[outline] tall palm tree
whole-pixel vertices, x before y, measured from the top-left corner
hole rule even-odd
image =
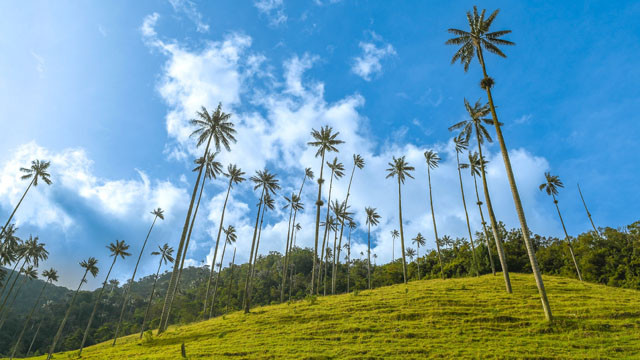
[[[441,276],[444,280],[444,276],[442,258],[440,248],[438,240],[438,236],[432,197],[432,192],[430,176],[430,170],[437,168],[440,160],[439,155],[434,150],[429,150],[424,152],[425,159],[427,164],[428,175],[430,204],[432,217],[436,243],[437,247],[438,258],[441,272]]]
[[[256,249],[254,253],[253,270],[251,271],[255,272],[255,264],[257,263],[259,247],[261,237],[261,233],[263,226],[264,215],[267,209],[271,210],[275,210],[275,201],[273,197],[268,193],[264,197],[263,202],[262,211],[256,244]],[[252,278],[254,275],[252,272]]]
[[[51,185],[50,174],[48,173],[48,169],[50,165],[50,161],[33,160],[30,168],[20,168],[21,172],[26,173],[20,178],[23,180],[31,179],[30,183],[12,212],[9,217],[7,221],[0,232],[0,239],[9,225],[12,219],[25,197],[28,192],[32,186],[37,186],[39,179],[44,182],[48,185]]]
[[[599,236],[599,233],[592,219],[591,214],[588,209],[585,201],[581,191],[579,183],[577,185],[581,199],[585,208],[585,210],[593,228],[596,235],[597,236]]]
[[[113,259],[104,281],[101,289],[95,301],[94,306],[84,333],[83,337],[78,354],[80,357],[88,335],[91,325],[104,291],[108,283],[109,277],[112,269],[115,264],[118,257],[124,260],[124,258],[131,255],[127,250],[131,247],[123,241],[116,240],[116,242],[111,244],[107,246]]]
[[[51,345],[48,353],[47,360],[51,359],[58,341],[59,341],[66,323],[70,314],[74,304],[77,296],[83,283],[85,283],[87,274],[90,273],[94,278],[98,275],[99,270],[97,266],[98,260],[93,257],[91,257],[86,260],[81,261],[80,266],[85,269],[85,271],[78,287],[72,298],[70,303],[58,329]]]
[[[223,230],[225,234],[225,241],[217,274],[213,292],[211,306],[209,316],[210,318],[213,314],[213,311],[219,282],[221,274],[223,262],[227,244],[231,245],[235,243],[237,239],[236,231],[234,225],[230,225],[225,229]]]
[[[291,198],[285,196],[285,200],[287,204],[285,205],[284,209],[288,208],[290,209],[287,235],[287,239],[285,249],[285,255],[283,260],[282,281],[281,287],[280,302],[284,302],[284,294],[286,283],[288,263],[289,261],[289,254],[291,250],[293,243],[293,236],[296,228],[292,229],[291,222],[293,215],[294,209],[296,213],[303,208],[303,204],[300,201],[300,197],[293,192],[290,197]],[[306,173],[305,178],[306,180]]]
[[[347,266],[347,293],[349,293],[350,283],[350,268],[351,260],[350,256],[351,252],[351,234],[353,230],[357,228],[357,224],[352,220],[349,220],[348,223],[349,230],[348,237],[348,243],[344,245],[347,251],[347,260],[346,258]]]
[[[208,154],[211,143],[213,141],[216,151],[220,151],[222,146],[228,151],[230,151],[230,142],[236,142],[234,125],[230,120],[231,114],[223,113],[221,104],[219,104],[215,112],[211,114],[203,107],[197,114],[198,118],[190,121],[191,125],[197,127],[190,136],[198,137],[197,146],[207,143],[203,154]],[[187,213],[180,240],[173,269],[163,307],[159,328],[159,334],[165,331],[168,325],[169,312],[172,305],[175,292],[181,259],[183,255],[185,241],[189,226],[190,220],[197,191],[204,168],[201,168],[199,172],[193,189],[189,207]]]
[[[23,269],[22,268],[23,280],[18,287],[11,301],[7,305],[0,321],[0,330],[6,321],[8,316],[11,312],[13,306],[17,298],[26,282],[37,278],[37,271],[35,267],[31,265],[27,267]]]
[[[371,226],[377,226],[381,217],[376,211],[376,209],[371,207],[365,207],[366,221],[368,228],[368,247],[367,254],[368,258],[367,265],[367,270],[368,288],[371,289],[371,272],[370,268],[371,258],[371,247],[370,234]]]
[[[310,294],[314,294],[314,287],[315,275],[318,268],[317,264],[320,218],[320,210],[323,204],[322,197],[323,171],[325,160],[325,154],[328,152],[338,152],[337,146],[345,142],[336,138],[339,134],[339,132],[333,133],[333,129],[329,126],[325,126],[320,129],[320,131],[313,129],[312,130],[311,134],[315,141],[308,142],[308,144],[317,148],[315,157],[321,157],[321,165],[320,174],[318,180],[318,194],[316,204],[316,214],[315,235],[314,254],[311,278]]]
[[[348,221],[352,220],[352,212],[348,211],[349,206],[346,199],[342,203],[334,202],[333,209],[340,226],[340,236],[338,244],[334,244],[334,256],[333,260],[332,281],[332,294],[336,293],[335,292],[335,288],[337,281],[337,275],[338,271],[337,267],[340,261],[340,254],[342,247],[342,240],[343,230],[346,223],[348,227]]]
[[[31,319],[37,307],[47,285],[58,281],[58,276],[57,271],[52,268],[49,270],[44,270],[42,273],[46,280],[43,285],[40,292],[33,305],[29,314],[23,324],[23,327],[13,348],[10,358],[11,360],[16,354],[17,350],[21,344],[22,338]]]
[[[297,234],[302,228],[302,227],[300,223],[297,223],[295,228],[294,239],[293,246],[297,245],[296,244]]]
[[[331,214],[327,220],[327,221],[323,222],[319,225],[325,228],[329,228],[329,232],[334,230],[335,225],[336,223],[335,219]],[[323,279],[322,274],[323,269],[326,269],[326,262],[322,259],[321,258],[320,262],[318,278],[318,292],[320,287],[320,283],[323,283]],[[324,246],[323,245],[321,253],[324,254],[323,258],[326,259],[326,251]],[[326,296],[326,285],[324,290],[325,294]],[[326,270],[325,273],[326,275]]]
[[[302,184],[298,192],[298,198],[301,199],[301,194],[305,183],[305,179],[308,178],[309,180],[313,180],[314,178],[314,174],[311,168],[306,168],[305,171],[305,176],[303,180]],[[295,245],[295,239],[296,231],[299,231],[300,224],[296,224],[296,220],[297,212],[295,208],[294,210],[294,214],[292,224],[293,227],[295,223],[296,229],[293,233],[294,240],[292,244],[290,244],[290,251]],[[302,206],[302,202],[300,202],[301,207]],[[299,209],[300,210],[304,209],[303,208],[303,207]]]
[[[467,209],[465,196],[461,173],[462,165],[459,156],[461,152],[467,151],[468,147],[468,143],[461,134],[453,139],[455,146],[456,153],[457,167],[459,178],[461,194],[463,205],[465,211],[465,215],[469,237],[472,249],[472,256],[473,264],[476,276],[479,276],[479,272],[472,232],[471,231],[469,218]]]
[[[4,236],[4,242],[0,243],[0,266],[7,266],[12,263],[14,264],[8,277],[4,279],[6,272],[0,268],[0,282],[4,280],[2,284],[2,291],[0,291],[0,299],[3,297],[4,293],[7,289],[11,279],[14,275],[18,276],[18,272],[16,270],[26,254],[25,251],[25,243],[18,237],[14,234],[18,229],[12,224],[7,227]]]
[[[141,248],[132,276],[123,296],[123,301],[119,318],[114,337],[114,344],[118,336],[119,330],[121,325],[128,300],[131,287],[134,281],[141,258],[152,230],[158,218],[164,221],[164,212],[161,208],[157,208],[150,213],[154,216],[152,224],[149,230]]]
[[[208,279],[203,309],[203,317],[206,312],[209,292],[213,276],[215,261],[217,256],[218,246],[220,239],[221,233],[223,229],[224,218],[229,197],[230,191],[234,184],[237,185],[241,183],[246,180],[244,177],[245,173],[238,167],[234,164],[229,164],[226,172],[222,174],[229,179],[227,191],[219,224],[216,240],[216,243],[214,251],[214,255],[210,269],[209,279]]]
[[[248,313],[250,309],[251,299],[251,285],[254,265],[253,261],[254,253],[257,254],[256,240],[258,229],[258,222],[260,218],[262,206],[264,202],[264,198],[266,194],[275,194],[276,190],[280,189],[280,186],[274,174],[270,173],[267,169],[262,170],[258,170],[255,175],[249,179],[254,183],[254,190],[261,189],[261,194],[259,198],[258,208],[254,230],[250,255],[249,260],[249,269],[247,273],[247,277],[245,282],[244,297],[245,295],[244,309],[245,313]]]
[[[140,338],[142,338],[145,328],[145,327],[149,314],[155,292],[157,281],[159,277],[159,272],[163,263],[165,264],[174,262],[173,253],[174,249],[166,243],[162,246],[158,246],[158,251],[154,251],[150,254],[155,256],[160,255],[159,265],[157,269],[156,273],[154,277],[154,281],[143,320],[141,327]]]
[[[471,136],[475,132],[478,149],[478,158],[484,160],[482,145],[485,141],[492,142],[491,137],[483,124],[492,124],[494,121],[485,117],[490,111],[488,105],[482,105],[478,100],[473,106],[464,98],[465,109],[471,118],[457,123],[448,128],[451,131],[459,129],[466,142]],[[482,178],[484,194],[493,234],[504,278],[506,290],[510,294],[512,291],[511,284],[502,241],[499,235],[497,221],[494,213],[488,188],[487,179],[484,161],[479,161],[481,178]]]
[[[422,236],[420,232],[419,232],[416,237],[412,239],[412,242],[416,245],[417,249],[417,260],[418,276],[418,280],[422,279],[421,278],[420,269],[419,256],[420,258],[419,252],[420,246],[425,246],[426,242],[425,238]]]
[[[394,155],[392,162],[387,163],[390,167],[385,170],[389,173],[385,178],[396,177],[398,182],[399,217],[399,223],[401,244],[403,268],[403,273],[404,283],[407,284],[407,269],[405,251],[403,228],[401,192],[401,185],[404,184],[406,177],[413,178],[410,172],[415,170],[415,168],[409,165],[405,160],[405,155],[397,159]]]
[[[233,258],[232,256],[232,261],[229,268],[229,284],[227,297],[226,312],[230,311],[229,310],[230,301],[231,297],[231,288],[233,281],[233,272],[234,268],[236,251],[237,247],[234,247]]]
[[[336,156],[331,163],[329,162],[326,163],[331,170],[329,190],[328,197],[327,205],[327,209],[325,223],[327,223],[330,215],[330,210],[333,179],[341,179],[344,175],[344,167],[342,163],[339,163]],[[324,250],[327,243],[327,238],[329,227],[325,226],[323,238],[322,247],[321,253],[324,254]],[[318,288],[320,285],[320,276],[318,276]],[[321,267],[322,267],[322,262],[320,263]]]
[[[468,157],[469,159],[469,164],[460,163],[460,169],[469,168],[474,181],[474,184],[478,207],[485,237],[485,244],[487,248],[488,255],[493,275],[495,276],[495,266],[489,242],[489,235],[483,213],[482,208],[482,202],[479,197],[479,193],[477,183],[477,176],[480,176],[481,170],[488,162],[484,159],[480,160],[480,158],[477,152],[472,153],[470,152]]]
[[[492,96],[491,89],[495,81],[487,75],[486,65],[483,54],[483,48],[506,59],[506,55],[497,46],[502,45],[515,45],[510,41],[500,38],[512,31],[505,30],[490,32],[490,27],[500,11],[496,10],[485,19],[485,9],[479,15],[477,9],[474,5],[473,14],[467,11],[467,19],[471,31],[465,31],[457,29],[449,29],[448,31],[456,36],[445,43],[448,45],[462,45],[452,59],[452,63],[459,61],[463,64],[466,72],[475,55],[476,55],[483,71],[483,78],[480,84],[486,91],[491,112],[506,171],[519,220],[523,237],[542,303],[545,316],[548,321],[552,321],[552,315],[535,253],[529,235],[529,231],[511,165],[508,152],[501,129],[501,124],[498,120]]]
[[[557,175],[552,175],[548,172],[545,172],[545,182],[539,186],[540,191],[546,191],[547,194],[552,197],[558,213],[559,218],[561,222],[571,257],[575,267],[579,280],[582,281],[582,276],[572,247],[571,240],[567,232],[558,204],[558,200],[556,199],[556,195],[558,195],[558,188],[563,188],[564,186],[562,182]]]
[[[400,235],[398,231],[398,230],[395,229],[390,232],[392,237],[392,262],[396,261],[395,260],[395,241],[399,236]]]

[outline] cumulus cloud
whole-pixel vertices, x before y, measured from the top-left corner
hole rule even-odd
[[[283,0],[255,0],[254,5],[258,10],[262,14],[266,16],[269,20],[270,25],[275,26],[281,25],[287,21],[287,17],[284,11],[284,5]]]
[[[374,33],[372,33],[372,41],[360,41],[359,46],[362,51],[360,55],[355,57],[351,68],[352,72],[361,77],[367,81],[371,81],[373,77],[382,74],[382,66],[381,61],[385,58],[396,55],[396,51],[392,45],[383,41],[381,37]]]

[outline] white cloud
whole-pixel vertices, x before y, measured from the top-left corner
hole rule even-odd
[[[365,42],[361,41],[358,46],[362,49],[362,54],[354,58],[351,70],[354,73],[367,81],[371,81],[373,77],[382,73],[382,67],[381,60],[391,56],[396,55],[396,51],[392,45],[384,42],[380,36],[372,32],[371,34],[372,38],[372,42]]]
[[[269,19],[270,25],[277,26],[286,22],[288,18],[284,12],[284,5],[283,0],[255,0],[254,5],[257,9]]]
[[[144,37],[152,37],[156,36],[155,27],[156,24],[159,18],[159,14],[157,13],[153,13],[149,15],[148,15],[144,18],[143,23],[140,29],[140,30]]]
[[[175,11],[184,13],[196,26],[198,32],[205,33],[209,31],[209,25],[203,22],[201,13],[197,9],[195,5],[192,1],[186,0],[169,0],[170,3]]]

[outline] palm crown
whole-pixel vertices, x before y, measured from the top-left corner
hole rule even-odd
[[[395,230],[393,230],[391,231],[391,235],[393,239],[398,238],[400,235],[398,231],[398,230],[393,229]]]
[[[54,283],[52,282],[57,282],[59,278],[58,277],[57,271],[54,269],[52,268],[48,270],[44,270],[42,273],[42,276],[46,278],[48,282]]]
[[[40,261],[48,259],[48,251],[44,247],[45,244],[38,242],[39,238],[30,236],[29,240],[26,240],[22,248],[23,254],[28,260],[29,262],[37,267]]]
[[[231,244],[236,242],[237,238],[235,227],[233,225],[229,225],[227,228],[223,229],[224,232],[226,236],[226,243],[230,245]]]
[[[467,150],[468,148],[468,140],[465,139],[462,134],[459,134],[458,136],[453,139],[455,146],[456,152],[459,154]]]
[[[271,173],[266,169],[256,171],[256,175],[253,176],[249,179],[254,182],[254,190],[262,187],[266,195],[270,193],[274,194],[276,190],[280,189],[278,182],[274,174]]]
[[[491,136],[482,123],[492,125],[494,124],[493,120],[489,118],[485,118],[490,112],[489,104],[481,104],[479,99],[472,107],[466,98],[464,100],[465,108],[471,119],[464,120],[449,127],[449,131],[460,129],[460,137],[464,138],[464,142],[468,142],[475,127],[478,142],[482,144],[486,138],[487,142],[492,142]]]
[[[162,220],[164,220],[164,210],[160,209],[162,208],[158,208],[154,210],[151,213],[155,216],[161,219]]]
[[[22,269],[22,273],[27,279],[32,280],[37,278],[37,269],[33,266],[31,265],[27,267]]]
[[[150,254],[155,255],[161,255],[161,262],[165,262],[165,266],[167,263],[171,263],[175,260],[172,256],[174,249],[171,247],[166,243],[162,246],[158,246],[159,251],[155,251]]]
[[[33,178],[33,185],[36,186],[38,185],[38,179],[40,179],[48,185],[52,183],[50,179],[50,175],[47,171],[51,163],[48,161],[33,160],[30,168],[20,168],[20,170],[26,174],[21,177],[22,180]]]
[[[375,208],[367,207],[365,208],[366,218],[366,223],[369,225],[375,226],[379,224],[380,217],[381,216],[377,213]]]
[[[197,166],[192,171],[200,171],[204,165],[204,172],[205,178],[212,179],[216,179],[217,175],[219,175],[222,171],[222,164],[214,159],[217,157],[218,152],[213,152],[209,151],[205,156],[199,158],[194,161]]]
[[[110,256],[116,257],[120,256],[123,260],[126,256],[128,256],[132,255],[126,251],[131,247],[125,243],[124,240],[116,240],[116,242],[111,244],[107,246],[111,254]]]
[[[438,153],[433,150],[428,150],[424,152],[424,156],[428,167],[429,169],[433,169],[438,167],[440,159]]]
[[[307,143],[312,146],[317,147],[317,151],[315,155],[317,157],[321,156],[327,152],[337,152],[337,145],[344,143],[344,141],[337,139],[339,132],[333,133],[333,129],[329,126],[321,127],[320,131],[313,129],[312,130],[311,134],[314,139],[315,140]]]
[[[358,154],[354,154],[353,156],[353,160],[354,164],[357,168],[361,169],[364,167],[365,163],[364,159]]]
[[[339,162],[338,161],[337,157],[335,157],[332,162],[327,162],[327,166],[331,169],[335,178],[338,179],[344,176],[344,171],[345,169],[343,164]]]
[[[314,178],[314,174],[311,168],[306,168],[305,171],[305,176],[310,179],[313,180]]]
[[[420,247],[421,246],[425,246],[426,242],[424,237],[420,234],[422,233],[418,233],[415,238],[412,239],[412,242],[417,245],[416,246]]]
[[[482,167],[485,166],[488,162],[487,160],[483,159],[481,164],[481,162],[480,157],[477,151],[473,153],[469,153],[469,164],[461,164],[461,168],[469,168],[472,176],[480,176]]]
[[[211,138],[213,141],[217,151],[221,151],[221,144],[228,151],[230,151],[230,142],[236,142],[234,135],[236,132],[234,125],[230,120],[231,114],[223,113],[221,102],[217,107],[214,113],[210,114],[205,107],[201,107],[201,111],[197,112],[198,118],[190,120],[190,124],[197,127],[192,133],[191,136],[198,136],[197,147]]]
[[[479,15],[476,5],[474,6],[473,13],[467,11],[467,18],[469,26],[469,31],[467,31],[451,28],[447,31],[457,37],[448,40],[445,44],[450,45],[462,45],[454,55],[451,61],[452,64],[458,61],[464,65],[464,70],[467,71],[470,63],[476,54],[483,48],[490,52],[498,55],[504,58],[506,56],[496,45],[513,45],[515,43],[499,38],[512,32],[509,30],[505,30],[490,32],[490,28],[500,10],[496,10],[485,19],[485,14],[486,10],[483,9]]]
[[[227,172],[223,173],[224,176],[228,177],[231,183],[234,184],[238,184],[246,180],[243,176],[246,174],[243,171],[234,164],[229,164],[227,168]]]
[[[80,262],[80,266],[86,270],[84,271],[91,273],[92,277],[96,277],[99,271],[99,270],[97,266],[98,261],[95,257],[91,257],[86,260],[84,260]]]
[[[263,202],[266,209],[267,208],[271,210],[274,210],[275,208],[275,201],[273,197],[268,193],[266,193],[263,198]]]
[[[405,160],[405,156],[397,158],[394,155],[392,162],[387,163],[390,167],[385,170],[389,173],[385,178],[393,177],[397,177],[399,182],[404,183],[406,177],[413,178],[409,171],[415,171],[415,168],[409,165]]]
[[[557,175],[552,175],[548,172],[545,172],[545,176],[546,182],[539,186],[540,191],[545,190],[548,195],[553,196],[558,195],[558,188],[563,188],[564,186],[562,182]]]

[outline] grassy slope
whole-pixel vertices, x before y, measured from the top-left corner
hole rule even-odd
[[[83,353],[83,359],[180,359],[180,345],[185,342],[188,359],[215,358],[296,358],[422,358],[429,357],[460,358],[596,358],[640,358],[640,292],[585,283],[558,277],[544,277],[555,319],[551,326],[544,322],[539,298],[532,275],[512,274],[514,294],[505,293],[502,277],[489,275],[473,278],[419,281],[361,292],[356,296],[351,294],[319,298],[315,304],[307,301],[257,308],[248,316],[239,312],[204,322],[170,328],[166,333],[150,342],[140,342],[137,336],[125,337],[115,349],[105,343],[87,348]],[[73,353],[57,354],[56,359],[76,358]]]

